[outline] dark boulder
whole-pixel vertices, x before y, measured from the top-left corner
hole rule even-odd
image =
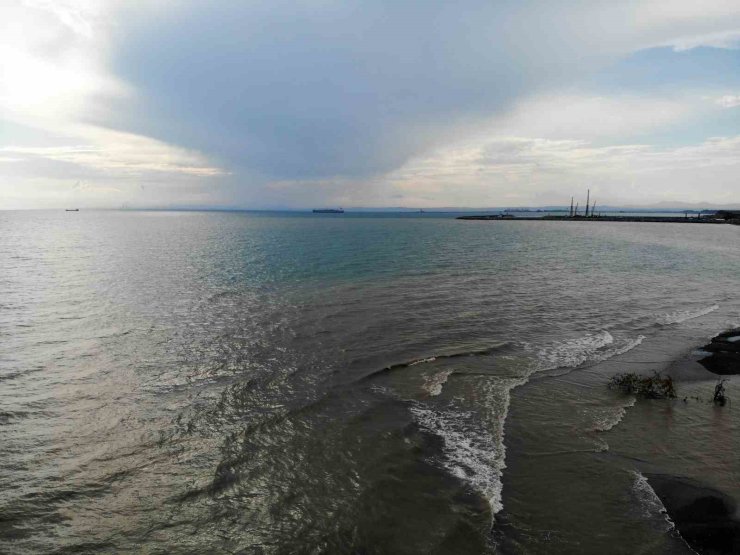
[[[656,474],[646,474],[648,482],[665,507],[668,514],[683,538],[693,549],[702,555],[719,555],[740,553],[740,521],[736,518],[737,504],[733,498],[722,492],[687,478]]]
[[[710,343],[702,347],[703,351],[711,353],[698,361],[710,371],[716,374],[723,375],[740,374],[740,328],[736,328],[722,333],[713,338]]]

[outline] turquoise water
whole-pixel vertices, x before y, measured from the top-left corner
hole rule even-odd
[[[448,215],[323,215],[282,213],[120,212],[0,212],[1,302],[0,325],[0,550],[21,553],[69,551],[225,552],[512,553],[673,552],[684,548],[639,480],[636,452],[662,466],[670,454],[655,455],[654,435],[638,434],[655,408],[606,390],[608,375],[626,368],[659,368],[740,319],[740,227],[570,222],[461,222]],[[676,471],[709,474],[734,488],[739,469],[718,455]],[[736,437],[735,420],[691,406],[683,426],[708,434],[719,417],[731,439]]]

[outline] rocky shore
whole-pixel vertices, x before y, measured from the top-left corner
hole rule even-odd
[[[702,555],[719,555],[740,553],[740,520],[736,517],[737,503],[733,498],[719,491],[691,479],[657,474],[645,474],[648,482],[665,507],[668,514],[683,538],[690,547]]]
[[[740,521],[737,501],[730,495],[693,479],[682,476],[644,472],[648,482],[661,501],[679,533],[692,549],[701,555],[727,555],[740,553]],[[704,382],[713,375],[722,376],[740,374],[740,327],[719,334],[690,358],[675,362],[667,371],[667,375],[678,382]],[[723,406],[714,410],[730,410]]]
[[[719,375],[734,375],[740,373],[740,328],[736,328],[722,333],[713,338],[709,344],[703,346],[701,350],[709,354],[698,361],[701,364],[708,370]]]

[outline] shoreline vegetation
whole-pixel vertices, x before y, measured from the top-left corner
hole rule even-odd
[[[737,500],[728,494],[689,477],[652,472],[643,474],[658,497],[678,532],[691,549],[702,555],[720,555],[740,553],[740,523]],[[651,375],[635,373],[624,373],[613,376],[607,386],[644,399],[658,399],[671,400],[682,397],[674,387],[674,383],[708,380],[714,375],[720,378],[714,389],[713,395],[708,391],[707,402],[714,404],[716,410],[728,410],[723,376],[740,374],[740,327],[720,333],[706,345],[701,347],[691,360],[676,361],[663,375],[656,372]]]
[[[617,389],[627,394],[631,394],[648,399],[672,399],[677,397],[673,383],[673,379],[669,376],[663,376],[656,372],[651,376],[643,376],[636,373],[628,373],[618,374],[612,377],[609,382],[608,387],[613,389]]]

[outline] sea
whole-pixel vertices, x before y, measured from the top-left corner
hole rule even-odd
[[[450,553],[572,554],[577,553],[691,553],[643,475],[654,471],[694,478],[740,499],[740,381],[731,377],[725,386],[731,402],[723,408],[710,403],[715,378],[678,383],[678,400],[642,400],[606,387],[611,376],[624,371],[662,372],[674,361],[691,356],[716,333],[740,324],[740,226],[570,221],[460,221],[451,214],[319,214],[292,212],[100,211],[0,211],[0,553],[59,553]]]

